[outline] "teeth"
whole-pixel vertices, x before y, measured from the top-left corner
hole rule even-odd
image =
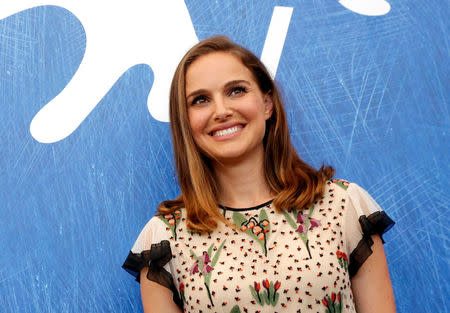
[[[237,125],[230,128],[217,131],[212,134],[212,136],[223,136],[235,133],[242,129],[242,127],[241,125]]]

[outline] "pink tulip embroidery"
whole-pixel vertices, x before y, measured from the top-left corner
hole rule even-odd
[[[308,219],[308,215],[306,214],[304,214],[300,211],[297,215],[297,223],[303,223]]]
[[[316,219],[312,218],[310,218],[310,224],[311,222],[310,229],[313,229],[321,225],[320,221]]]
[[[204,251],[202,256],[199,257],[199,258],[203,264],[207,264],[207,263],[211,262],[211,261],[207,252],[205,251]]]
[[[190,275],[193,275],[197,273],[204,277],[204,284],[206,288],[211,305],[211,306],[215,306],[214,305],[209,287],[211,278],[214,268],[217,263],[219,259],[220,254],[226,241],[225,239],[217,249],[213,256],[214,243],[210,245],[207,251],[203,251],[202,256],[197,256],[192,249],[190,250],[191,256],[195,261],[189,270]]]
[[[206,264],[203,268],[202,271],[203,274],[205,275],[211,272],[214,268],[213,268],[210,266]]]
[[[306,233],[308,229],[307,228],[304,224],[300,224],[297,229],[296,232],[305,233]]]
[[[192,275],[196,273],[199,273],[198,264],[196,261],[192,267],[191,267],[189,271],[190,273],[190,275]]]
[[[296,232],[298,232],[300,237],[305,244],[310,259],[312,258],[309,246],[308,231],[312,230],[322,225],[321,224],[320,220],[311,217],[313,213],[314,209],[314,204],[309,211],[309,214],[305,214],[302,210],[292,210],[289,212],[283,211],[283,215],[285,216],[286,220]],[[296,217],[296,223],[295,220],[291,215],[291,214]]]

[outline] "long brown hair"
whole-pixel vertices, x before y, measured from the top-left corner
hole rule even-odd
[[[304,208],[311,205],[322,196],[325,182],[334,175],[334,169],[329,166],[323,166],[317,171],[299,158],[291,142],[285,112],[278,89],[264,65],[253,53],[223,36],[215,36],[202,41],[190,49],[180,62],[176,70],[172,81],[170,93],[170,120],[177,174],[182,193],[177,199],[164,201],[158,207],[159,214],[163,215],[171,213],[180,208],[185,207],[188,226],[192,231],[203,232],[211,231],[216,228],[218,221],[231,225],[219,211],[217,202],[219,187],[216,182],[215,175],[207,157],[201,153],[193,138],[188,117],[187,105],[185,93],[185,77],[188,67],[199,57],[215,52],[224,52],[232,54],[240,60],[244,66],[248,68],[254,76],[262,93],[271,93],[273,104],[273,112],[271,116],[266,122],[266,131],[264,139],[264,168],[266,181],[276,196],[272,202],[277,210],[289,210],[295,208]]]

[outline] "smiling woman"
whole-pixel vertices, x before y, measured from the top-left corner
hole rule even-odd
[[[145,312],[206,312],[277,312],[283,310],[294,312],[309,310],[320,312],[395,312],[395,304],[380,236],[394,224],[364,189],[353,183],[332,178],[334,171],[330,166],[316,170],[301,160],[291,143],[285,113],[277,87],[264,66],[251,52],[223,37],[214,37],[198,43],[182,59],[173,78],[170,96],[170,116],[176,166],[182,194],[176,199],[161,202],[158,214],[149,221],[140,234],[123,266],[141,282],[142,299]]]
[[[186,73],[186,89],[189,121],[193,137],[195,142],[202,152],[215,162],[227,163],[245,159],[254,161],[263,156],[263,139],[265,131],[265,122],[271,115],[273,106],[270,93],[263,94],[259,88],[252,74],[237,57],[229,53],[217,52],[200,57],[190,66]]]

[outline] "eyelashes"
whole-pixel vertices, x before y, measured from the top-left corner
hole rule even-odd
[[[191,105],[195,105],[204,103],[208,100],[207,97],[202,95],[203,96],[198,96],[193,99],[191,103]]]
[[[242,95],[247,93],[248,91],[247,87],[241,85],[237,85],[232,87],[227,91],[226,95],[230,97],[238,97]],[[195,97],[194,98],[190,103],[190,105],[197,105],[205,103],[209,101],[210,99],[208,96],[204,95],[200,95]]]
[[[237,85],[239,86],[235,86],[230,89],[229,94],[230,96],[234,96],[242,93],[247,93],[247,88],[243,86]]]

